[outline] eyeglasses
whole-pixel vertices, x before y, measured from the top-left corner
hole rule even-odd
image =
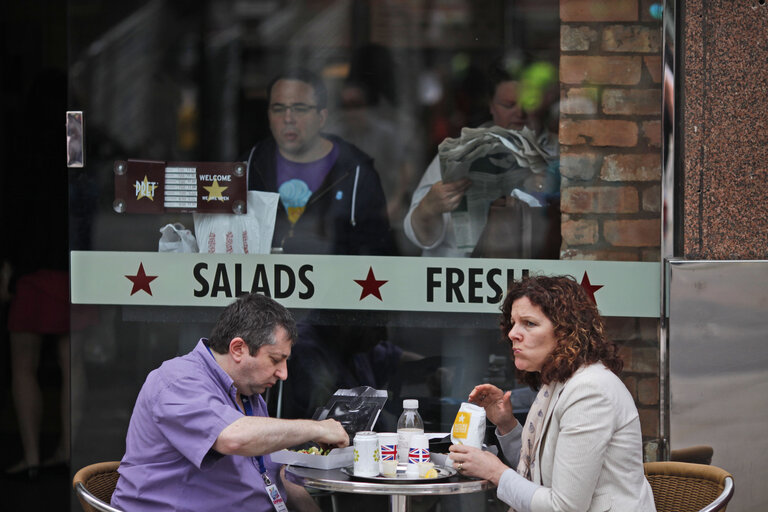
[[[311,111],[315,109],[319,109],[317,105],[309,105],[301,103],[287,105],[276,103],[269,106],[270,112],[275,115],[280,115],[285,114],[286,111],[290,111],[292,113],[297,116],[302,116],[306,115]]]

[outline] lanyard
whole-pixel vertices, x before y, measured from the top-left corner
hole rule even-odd
[[[252,458],[257,462],[259,472],[264,482],[266,492],[274,507],[277,512],[288,512],[287,507],[276,485],[272,482],[267,473],[263,456],[259,455]],[[254,416],[250,400],[247,396],[242,396],[243,409],[246,416]],[[210,347],[206,346],[206,347],[213,358],[213,356]]]
[[[287,512],[286,504],[281,496],[277,487],[268,476],[264,462],[264,457],[260,455],[253,457],[258,465],[261,476],[264,482],[267,494],[277,512]],[[253,416],[253,410],[249,398],[243,395],[241,398],[243,405],[244,411],[247,416]]]

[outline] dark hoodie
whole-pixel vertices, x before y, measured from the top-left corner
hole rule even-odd
[[[338,148],[338,157],[322,184],[309,198],[304,212],[292,228],[282,203],[278,207],[272,246],[282,248],[284,253],[305,254],[394,255],[394,245],[387,214],[385,197],[378,174],[374,168],[372,158],[354,146],[333,135],[323,135]],[[258,143],[251,149],[248,160],[248,189],[272,192],[277,192],[276,173],[276,155],[277,147],[274,139],[270,137]]]

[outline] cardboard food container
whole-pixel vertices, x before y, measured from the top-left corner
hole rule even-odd
[[[272,461],[277,463],[293,465],[318,469],[333,469],[353,465],[354,451],[354,446],[349,446],[344,448],[338,448],[332,449],[328,455],[307,454],[285,449],[271,454]]]

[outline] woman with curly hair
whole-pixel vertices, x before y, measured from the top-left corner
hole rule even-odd
[[[570,276],[525,278],[512,284],[502,306],[501,330],[509,345],[519,379],[539,392],[522,426],[513,415],[510,394],[490,384],[477,385],[469,395],[469,401],[485,408],[487,418],[496,425],[496,433],[505,456],[516,469],[511,469],[492,453],[464,445],[453,445],[450,449],[454,467],[464,475],[486,479],[497,485],[497,496],[517,512],[584,511],[655,511],[653,496],[643,470],[641,429],[637,410],[631,395],[618,376],[623,366],[616,345],[606,339],[603,322],[596,307],[579,284]]]

